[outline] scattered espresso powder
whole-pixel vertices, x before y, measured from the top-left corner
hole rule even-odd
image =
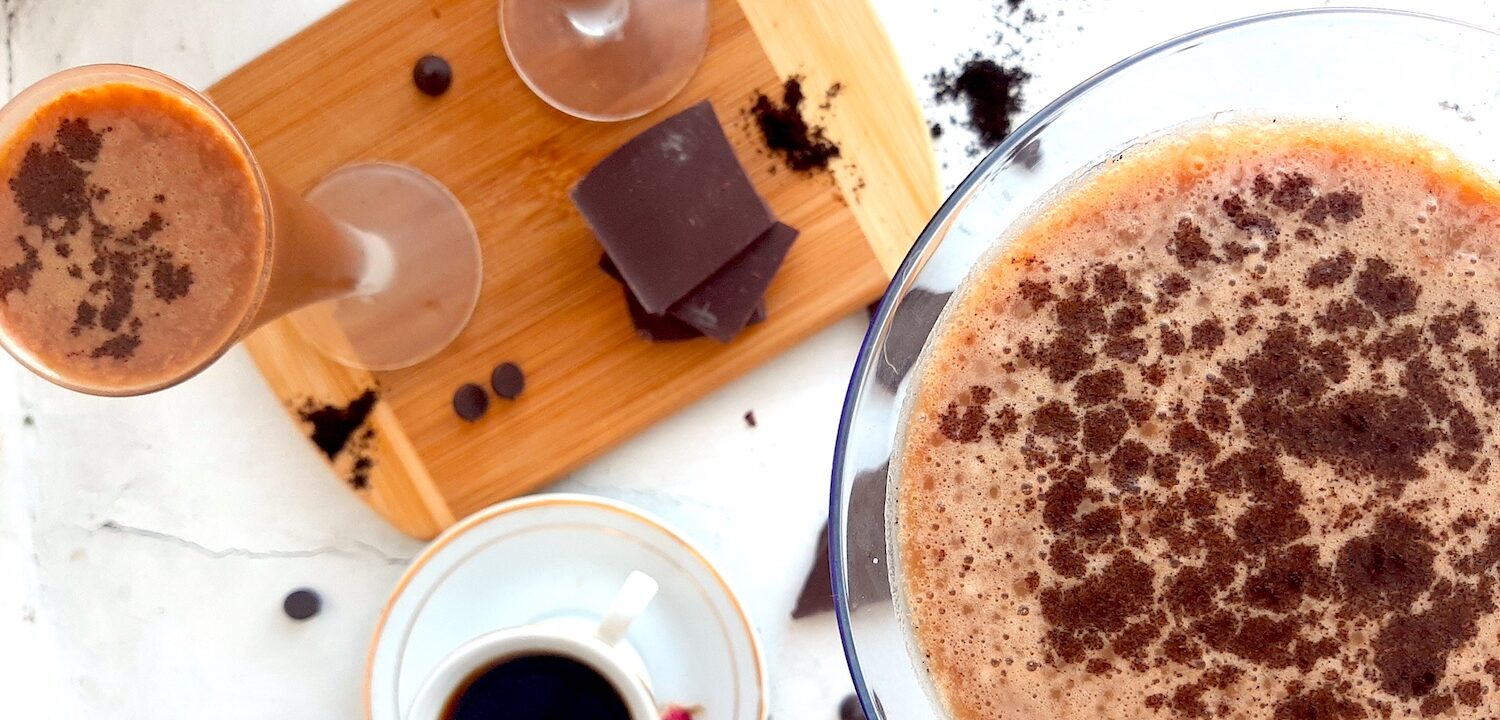
[[[802,115],[802,107],[805,101],[801,76],[792,76],[782,84],[782,98],[780,102],[763,93],[756,93],[750,112],[768,149],[781,157],[788,167],[794,171],[807,173],[828,169],[831,161],[840,157],[841,153],[839,146],[826,136],[826,130],[820,126],[810,125]]]
[[[1123,373],[1118,369],[1112,368],[1102,371],[1086,374],[1078,378],[1075,384],[1075,394],[1079,405],[1085,407],[1097,405],[1114,400],[1125,392],[1125,381]]]
[[[374,466],[373,458],[365,454],[368,450],[368,442],[361,443],[361,447],[351,467],[350,473],[347,478],[350,485],[358,491],[368,487]],[[373,437],[372,431],[367,431],[368,437]]]
[[[1228,219],[1238,228],[1253,234],[1258,234],[1268,237],[1275,237],[1278,228],[1268,215],[1250,210],[1245,200],[1240,196],[1236,195],[1222,201],[1221,206]],[[1237,254],[1239,258],[1243,259],[1244,254]],[[1230,259],[1236,259],[1233,254]]]
[[[950,403],[943,415],[940,422],[940,432],[950,439],[961,442],[974,442],[978,440],[986,426],[987,416],[983,408],[977,405],[968,405],[960,409],[957,403]]]
[[[311,426],[309,437],[330,462],[336,464],[340,456],[349,458],[344,480],[355,490],[362,490],[368,487],[375,464],[373,456],[376,435],[373,426],[368,422],[370,414],[378,402],[378,395],[373,388],[364,392],[345,406],[307,401],[298,412],[300,418]]]
[[[977,54],[960,64],[956,70],[943,69],[929,77],[936,102],[962,102],[966,110],[965,126],[978,135],[978,145],[973,154],[994,149],[1010,134],[1013,120],[1023,105],[1023,87],[1032,76],[1018,66],[1007,67],[989,58]]]
[[[363,427],[379,399],[375,389],[368,389],[345,406],[329,404],[319,405],[309,401],[299,412],[301,419],[312,426],[310,438],[329,460],[333,461],[345,448],[357,431]]]
[[[1455,693],[1460,703],[1469,707],[1478,707],[1483,703],[1483,699],[1487,691],[1481,682],[1477,680],[1472,680],[1458,684],[1455,689]]]
[[[152,275],[152,285],[155,296],[163,301],[172,302],[186,295],[193,284],[193,275],[190,268],[186,265],[177,265],[165,260],[159,260],[155,263]]]
[[[1062,439],[1068,439],[1077,434],[1080,426],[1076,415],[1067,404],[1059,401],[1052,401],[1042,406],[1032,414],[1032,428],[1038,435]],[[983,415],[982,410],[978,415],[978,422],[982,422]],[[976,433],[974,440],[978,437]]]
[[[1284,176],[1280,184],[1276,186],[1270,200],[1273,204],[1286,211],[1297,211],[1303,209],[1313,201],[1315,197],[1312,179],[1300,173],[1296,173],[1288,176]],[[1255,186],[1257,196],[1263,195],[1262,188],[1271,185],[1264,174],[1256,177]]]
[[[1387,320],[1414,311],[1420,290],[1414,280],[1405,276],[1396,275],[1390,263],[1380,257],[1367,259],[1363,268],[1356,280],[1355,295],[1381,317]]]

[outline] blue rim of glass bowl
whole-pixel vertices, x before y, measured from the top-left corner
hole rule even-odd
[[[1014,130],[1001,144],[987,154],[952,192],[925,227],[899,267],[885,293],[861,344],[844,400],[834,452],[829,512],[829,558],[835,610],[842,645],[857,696],[867,717],[878,718],[859,660],[849,613],[845,560],[845,536],[844,465],[853,415],[861,399],[860,389],[871,369],[875,348],[885,340],[892,311],[891,297],[905,291],[929,258],[933,240],[970,198],[975,188],[991,175],[992,171],[1040,132],[1078,98],[1127,69],[1143,61],[1165,53],[1189,49],[1204,38],[1251,25],[1299,17],[1323,15],[1368,15],[1406,17],[1416,20],[1436,21],[1491,32],[1476,25],[1426,13],[1365,7],[1328,7],[1291,10],[1255,15],[1209,26],[1162,42],[1131,55],[1102,70],[1062,94]]]

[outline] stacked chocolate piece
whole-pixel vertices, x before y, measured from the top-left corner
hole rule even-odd
[[[764,295],[799,232],[775,219],[739,163],[710,104],[706,100],[654,126],[607,157],[575,186],[570,196],[604,249],[599,268],[621,283],[630,318],[640,336],[659,343],[707,336],[728,343],[749,325],[765,319]]]

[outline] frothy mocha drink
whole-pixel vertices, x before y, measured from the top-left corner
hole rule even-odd
[[[1209,718],[1351,720],[1399,717],[1494,718],[1500,700],[1500,467],[1494,467],[1500,400],[1500,187],[1451,156],[1417,139],[1351,124],[1248,124],[1186,131],[1141,145],[1056,195],[961,287],[921,361],[896,473],[900,577],[914,639],[937,693],[955,718]]]
[[[34,371],[64,386],[97,394],[128,395],[161,390],[201,371],[248,331],[308,303],[343,296],[354,289],[366,263],[362,248],[326,215],[257,171],[253,158],[228,121],[193,91],[144,70],[119,66],[94,66],[67,71],[43,80],[11,101],[0,121],[0,321],[4,347]]]
[[[265,215],[251,165],[224,130],[184,100],[151,88],[118,82],[68,93],[37,110],[5,144],[0,167],[5,184],[0,196],[0,323],[19,348],[70,382],[93,387],[136,387],[164,381],[208,361],[230,341],[250,310],[267,255]]]

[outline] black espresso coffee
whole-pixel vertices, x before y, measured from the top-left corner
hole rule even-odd
[[[594,720],[629,720],[629,713],[624,701],[610,682],[593,669],[573,659],[554,655],[534,655],[508,659],[478,670],[460,684],[442,714],[443,720],[563,720],[576,718]]]

